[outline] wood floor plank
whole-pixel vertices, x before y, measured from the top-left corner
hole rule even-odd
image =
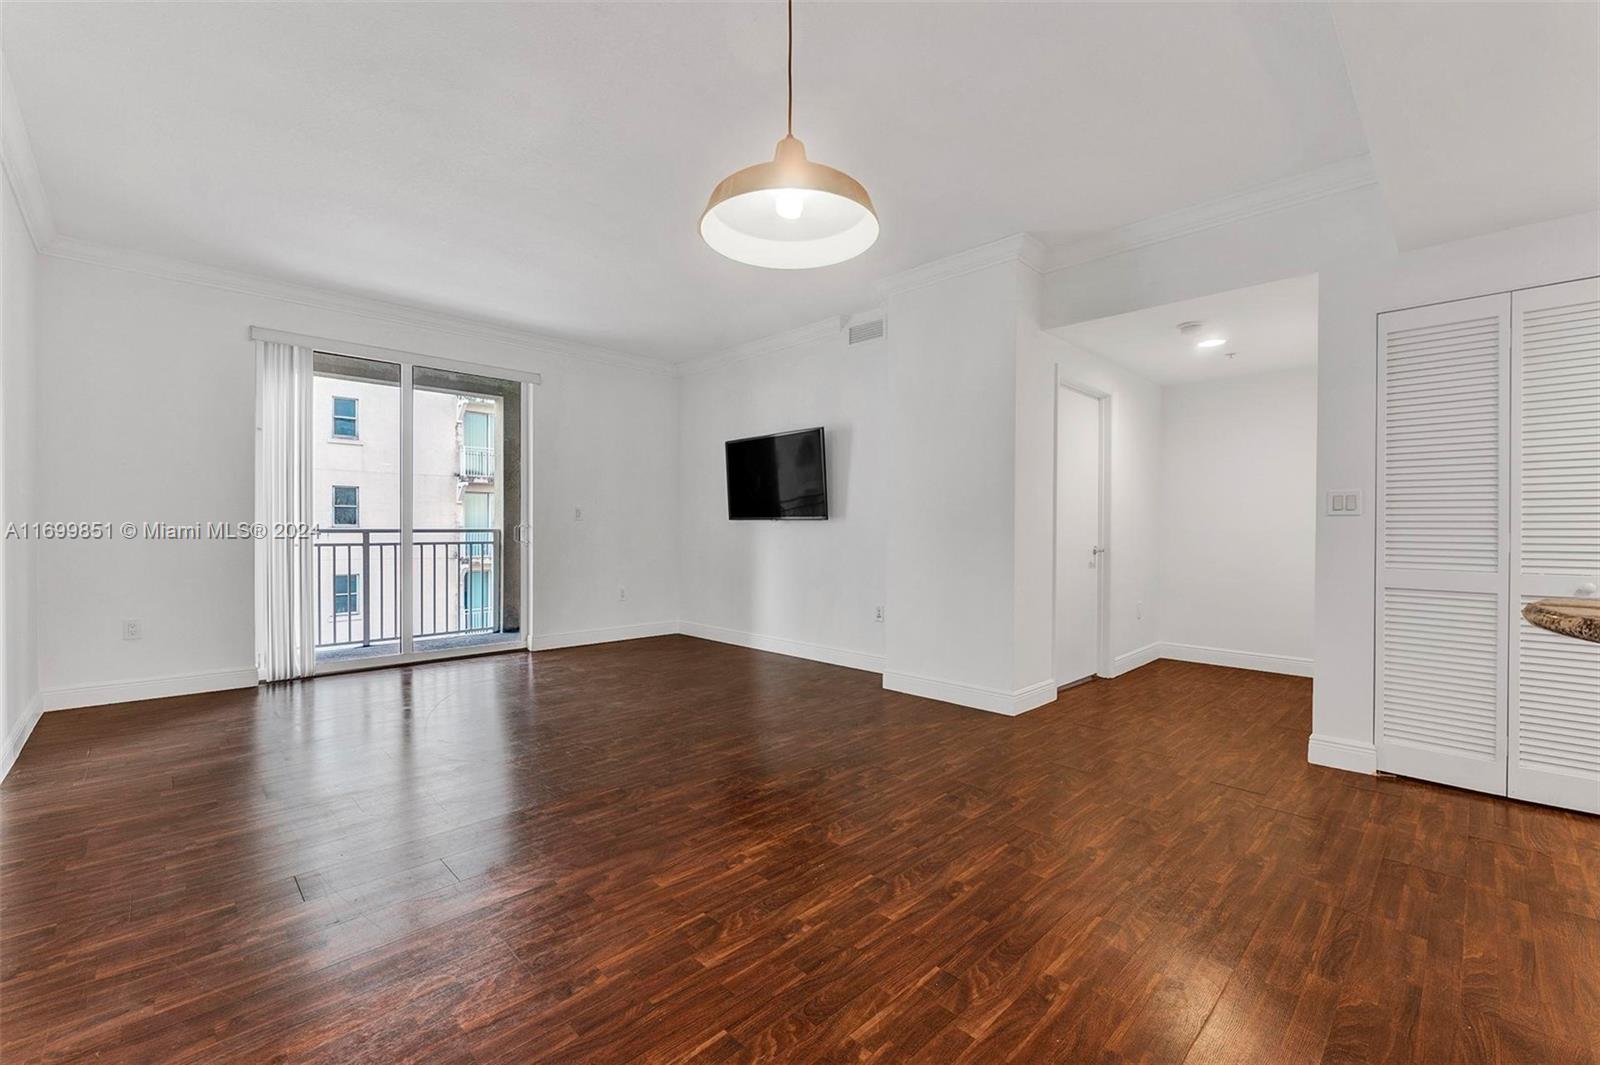
[[[606,646],[498,656],[47,715],[0,792],[0,1058],[6,1061],[879,1062],[1569,1063],[1600,1064],[1600,820],[1395,778],[1353,776],[1307,764],[1310,681],[1169,661],[1076,688],[1016,719],[885,692],[875,675],[676,636]]]

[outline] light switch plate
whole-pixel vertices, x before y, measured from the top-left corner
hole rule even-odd
[[[1361,513],[1362,493],[1358,491],[1340,490],[1327,492],[1326,511],[1328,515],[1341,517],[1356,516]]]

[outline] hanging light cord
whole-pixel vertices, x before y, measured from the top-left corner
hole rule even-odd
[[[793,95],[793,0],[788,0],[788,53],[787,70],[788,92],[787,128],[788,136],[792,137]]]

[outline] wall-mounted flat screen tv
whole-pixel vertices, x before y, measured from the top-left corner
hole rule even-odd
[[[729,519],[736,520],[828,519],[824,431],[821,427],[778,434],[728,441],[725,446]]]

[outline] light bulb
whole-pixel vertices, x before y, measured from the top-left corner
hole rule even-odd
[[[1198,342],[1196,346],[1201,349],[1208,349],[1222,346],[1227,342],[1225,337],[1211,337]]]
[[[804,209],[804,194],[798,189],[778,189],[774,197],[774,209],[779,216],[788,220],[795,220],[800,218]]]

